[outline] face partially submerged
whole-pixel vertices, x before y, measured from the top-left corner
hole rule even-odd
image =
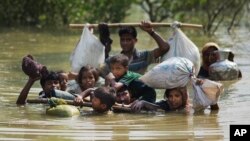
[[[123,104],[121,103],[126,104],[130,104],[130,100],[131,101],[129,92],[126,90],[127,91],[117,92],[116,97],[116,102],[118,103],[120,103]]]
[[[101,103],[100,99],[96,97],[93,95],[92,96],[91,100],[92,104],[92,109],[93,107],[94,111],[100,112],[105,111],[106,107],[106,105]]]
[[[165,99],[166,97],[169,104],[170,108],[170,109],[175,110],[180,109],[184,109],[188,104],[188,92],[186,87],[177,87],[179,88],[167,89],[166,88],[165,95]]]
[[[180,92],[181,91],[176,90],[172,90],[169,94],[168,98],[170,106],[172,109],[176,109],[180,108],[183,104],[183,100],[182,95]]]

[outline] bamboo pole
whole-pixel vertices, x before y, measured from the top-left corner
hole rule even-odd
[[[140,23],[108,23],[108,25],[107,23],[108,27],[115,27],[130,26],[138,27],[142,24]],[[98,24],[69,24],[69,27],[72,28],[77,29],[81,29],[85,26],[87,25],[88,27],[93,28],[97,28],[98,26]],[[181,24],[180,22],[180,27],[190,28],[194,28],[201,29],[203,26],[199,24],[182,23]],[[154,27],[169,27],[174,23],[152,23],[150,24]]]
[[[127,112],[132,112],[131,108],[127,107],[125,107],[114,105],[112,108],[114,112],[124,112],[129,113]],[[27,99],[27,103],[36,104],[46,104],[48,103],[48,99],[44,98],[42,99]],[[78,105],[77,106],[92,107],[92,104],[89,102],[84,102]],[[71,100],[63,100],[69,105],[74,105],[74,102]]]
[[[48,99],[44,98],[45,99],[27,99],[27,103],[40,104],[38,103],[43,104],[44,104],[48,103]],[[76,106],[78,106],[92,107],[92,104],[89,102],[84,102],[78,105]],[[74,102],[71,100],[63,100],[69,105],[74,105]]]

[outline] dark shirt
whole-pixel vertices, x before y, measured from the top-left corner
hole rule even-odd
[[[144,100],[152,103],[155,102],[156,98],[156,93],[154,89],[146,85],[146,84],[139,80],[138,79],[141,75],[137,73],[129,71],[128,72],[121,77],[122,78],[116,79],[116,82],[118,82],[122,83],[124,88],[122,89],[127,89],[129,92],[132,99],[135,99]]]
[[[167,111],[171,111],[170,107],[167,101],[166,100],[162,100],[155,103],[155,104],[159,106],[160,106],[161,109]]]
[[[200,70],[198,74],[198,78],[209,78],[209,72],[203,68],[203,65],[202,67],[201,65]]]

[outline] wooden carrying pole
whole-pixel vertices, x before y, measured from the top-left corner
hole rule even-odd
[[[48,103],[48,99],[44,98],[45,99],[27,99],[27,103],[36,104],[46,104]],[[129,113],[127,112],[132,112],[131,108],[127,107],[117,106],[115,105],[111,108],[113,108],[113,111],[118,112],[124,112]],[[92,104],[89,102],[84,102],[78,105],[77,106],[92,107]],[[69,105],[74,105],[74,102],[71,100],[63,100]]]
[[[108,25],[107,23],[108,27],[115,27],[130,26],[138,27],[142,24],[140,23],[108,23]],[[82,28],[86,25],[91,28],[95,28],[98,27],[98,24],[69,24],[69,27],[71,28],[80,29],[84,29]],[[198,24],[182,23],[180,23],[180,27],[191,28],[195,28],[199,29],[202,28],[202,25]],[[174,23],[152,23],[150,24],[154,27],[169,27]]]
[[[44,98],[45,99],[27,99],[27,103],[33,103],[40,104],[38,103],[43,104],[44,104],[48,103],[48,99]],[[84,102],[79,105],[78,106],[92,107],[92,104],[89,102]],[[63,100],[69,105],[74,105],[74,102],[71,100]]]

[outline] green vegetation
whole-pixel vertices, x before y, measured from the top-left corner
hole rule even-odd
[[[107,22],[111,23],[122,22],[127,22],[128,17],[138,17],[132,21],[137,22],[146,19],[153,21],[151,22],[178,21],[189,23],[193,23],[202,24],[204,33],[208,35],[213,35],[215,32],[221,25],[226,27],[229,31],[241,21],[243,14],[249,11],[250,4],[249,0],[174,0],[120,0],[0,0],[0,25],[9,27],[18,26],[31,26],[41,28],[47,27],[60,28],[67,26],[70,23],[94,23]],[[134,8],[139,9],[141,10],[134,10]]]

